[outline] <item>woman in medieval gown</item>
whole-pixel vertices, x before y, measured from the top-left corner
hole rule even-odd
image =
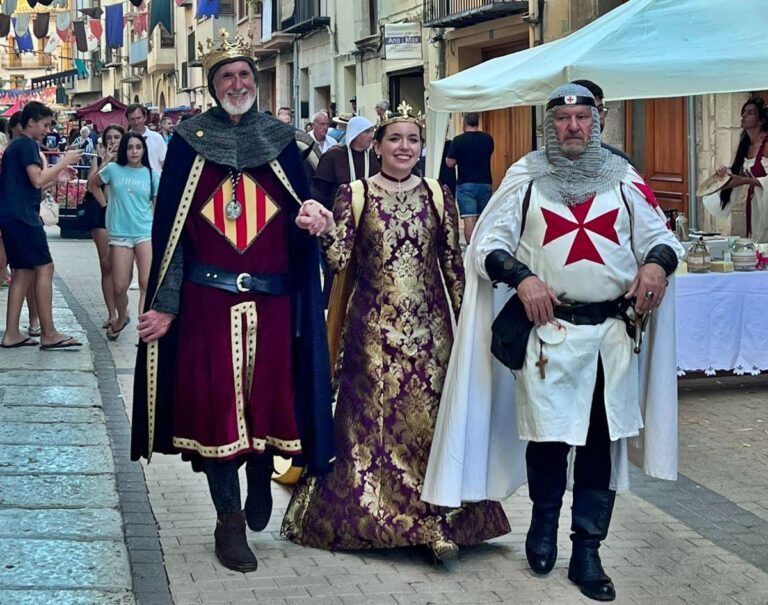
[[[733,164],[729,167],[721,165],[716,172],[720,176],[730,175],[730,179],[719,193],[719,199],[715,200],[704,198],[704,204],[716,218],[723,218],[735,209],[744,212],[746,217],[746,228],[739,230],[758,243],[768,243],[768,108],[761,97],[752,97],[743,105],[741,113],[741,124],[742,132]]]
[[[420,155],[422,141],[420,124],[407,112],[379,123],[373,145],[381,160],[381,172],[369,179],[341,187],[335,202],[335,228],[320,238],[329,264],[339,272],[351,262],[357,264],[336,366],[335,465],[327,476],[302,480],[293,495],[282,526],[282,535],[299,544],[329,550],[427,546],[436,560],[452,557],[461,545],[476,544],[511,531],[500,504],[488,501],[468,504],[456,509],[438,507],[421,501],[420,496],[452,341],[451,305],[458,316],[464,284],[456,207],[448,189],[410,174]]]

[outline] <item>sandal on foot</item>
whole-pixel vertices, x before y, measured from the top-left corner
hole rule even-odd
[[[122,326],[116,331],[111,329],[111,327],[107,329],[106,336],[108,340],[112,341],[116,341],[121,333],[130,322],[130,317],[126,317],[125,321],[124,321]]]

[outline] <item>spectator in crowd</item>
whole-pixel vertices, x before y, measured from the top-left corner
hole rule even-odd
[[[42,350],[55,350],[82,346],[76,339],[58,331],[53,323],[52,304],[52,282],[54,267],[39,212],[43,188],[55,182],[59,174],[69,166],[76,163],[82,154],[81,150],[69,150],[57,164],[44,170],[39,147],[53,117],[53,112],[41,103],[33,101],[27,104],[21,113],[22,133],[11,143],[3,154],[0,175],[0,225],[9,263],[14,273],[9,292],[5,333],[0,346],[4,348],[39,345]],[[40,320],[41,333],[40,342],[20,332],[19,323],[23,301],[29,287],[33,282]]]
[[[160,133],[166,145],[170,142],[170,140],[173,135],[174,124],[171,118],[166,116],[161,119],[160,126]]]
[[[458,175],[456,189],[457,201],[464,226],[465,242],[469,243],[473,229],[479,216],[483,211],[491,196],[492,180],[490,162],[494,149],[493,137],[479,129],[479,117],[477,113],[465,113],[463,119],[463,133],[453,139],[445,161],[446,166],[452,169],[458,165]]]
[[[128,132],[120,140],[115,161],[107,163],[89,183],[89,190],[103,207],[107,207],[106,226],[109,237],[112,277],[117,318],[111,321],[107,329],[107,339],[116,340],[129,322],[127,291],[131,283],[134,259],[138,268],[138,280],[140,292],[139,311],[143,310],[152,255],[151,238],[154,205],[160,178],[149,166],[148,150],[144,137],[135,132]],[[102,185],[109,185],[109,203],[102,190]]]
[[[571,83],[587,88],[591,92],[595,99],[600,120],[600,129],[601,134],[605,128],[605,121],[610,109],[604,105],[603,99],[605,95],[603,89],[598,85],[592,81],[588,80],[576,80]],[[629,155],[621,150],[606,143],[601,140],[601,146],[612,153],[621,157],[630,163],[634,165]]]
[[[280,107],[277,112],[277,119],[286,124],[291,125],[293,121],[292,118],[292,112],[291,108],[287,107]]]
[[[345,144],[345,134],[348,123],[354,116],[354,114],[349,112],[344,112],[333,118],[332,121],[334,127],[328,131],[328,135],[334,139],[340,144]]]
[[[336,140],[328,136],[328,131],[330,120],[328,113],[324,111],[319,111],[312,117],[312,129],[309,133],[315,142],[317,149],[321,155],[334,146],[338,144]]]
[[[389,102],[386,100],[380,100],[375,106],[375,110],[377,117],[377,123],[383,120],[386,114],[389,109]]]
[[[349,100],[353,115],[357,115],[357,101],[356,96],[352,96]]]
[[[167,145],[160,133],[154,131],[147,127],[147,123],[149,115],[148,109],[141,104],[135,103],[128,106],[125,111],[125,115],[128,120],[130,131],[135,132],[143,136],[146,142],[150,166],[153,172],[160,174],[165,160],[167,149]]]
[[[313,129],[313,125],[311,122],[307,122],[304,126],[304,131],[309,134],[310,133],[311,133]]]
[[[109,240],[109,236],[106,226],[106,206],[101,204],[90,190],[91,183],[95,180],[101,168],[116,160],[119,144],[125,132],[120,125],[110,125],[105,129],[96,160],[91,165],[88,177],[89,190],[83,203],[88,205],[86,212],[88,224],[86,225],[97,249],[100,265],[102,293],[107,311],[107,319],[102,325],[103,330],[119,320],[115,303],[115,290],[113,281]],[[104,198],[108,200],[108,192],[104,192],[103,186]]]

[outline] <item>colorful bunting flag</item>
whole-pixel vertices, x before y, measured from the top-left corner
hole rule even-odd
[[[196,18],[212,17],[217,18],[219,15],[219,0],[198,0]]]
[[[105,19],[106,33],[106,48],[123,48],[123,6],[121,2],[120,4],[110,5],[106,7],[106,15]]]
[[[50,23],[50,13],[39,13],[35,15],[35,19],[33,23],[33,34],[38,39],[43,39],[48,36]]]
[[[56,36],[50,36],[44,50],[45,53],[50,54],[57,50],[61,43],[60,37]]]
[[[167,33],[172,34],[173,32],[171,22],[171,0],[152,0],[150,7],[150,17],[149,32],[151,33],[157,25],[161,25]]]
[[[26,36],[29,32],[29,20],[30,22],[29,14],[20,14],[15,17],[13,21],[14,25],[14,31],[17,38]]]

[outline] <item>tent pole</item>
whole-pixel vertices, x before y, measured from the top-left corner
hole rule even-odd
[[[696,143],[697,136],[696,129],[696,100],[695,96],[688,96],[686,99],[687,128],[688,174],[688,215],[690,229],[698,229],[698,219],[696,190],[697,166]]]

